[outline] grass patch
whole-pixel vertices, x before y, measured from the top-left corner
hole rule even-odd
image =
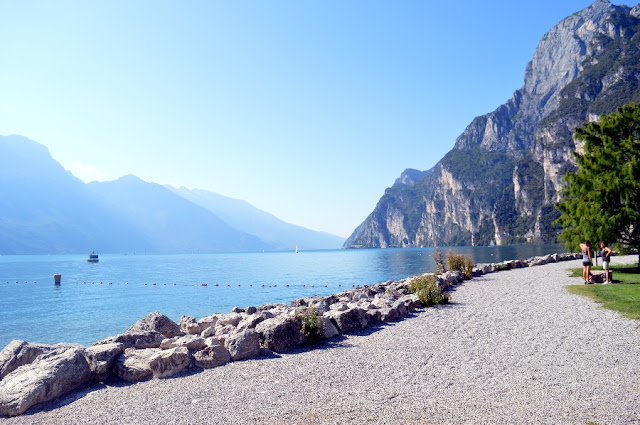
[[[619,312],[624,316],[631,319],[640,320],[640,272],[634,264],[629,266],[612,266],[611,269],[613,273],[613,285],[602,285],[598,284],[588,285],[571,285],[567,287],[570,293],[587,296],[602,304],[605,308]],[[576,277],[582,277],[582,268],[572,270],[571,276]],[[602,267],[595,267],[591,270],[602,270]]]

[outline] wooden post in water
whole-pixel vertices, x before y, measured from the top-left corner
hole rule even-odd
[[[54,284],[56,285],[60,285],[61,283],[61,274],[57,274],[57,273],[53,275],[54,279]]]

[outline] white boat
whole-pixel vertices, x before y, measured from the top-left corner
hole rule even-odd
[[[92,251],[92,252],[89,256],[88,260],[87,261],[92,263],[96,263],[99,262],[98,254]]]

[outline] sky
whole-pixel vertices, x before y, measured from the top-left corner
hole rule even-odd
[[[525,68],[542,36],[562,19],[590,5],[589,0],[519,2],[502,0],[448,2],[355,0],[291,1],[178,1],[156,0],[25,1],[0,0],[0,135],[20,134],[47,146],[53,158],[83,181],[109,181],[131,173],[146,181],[208,190],[247,202],[290,223],[346,237],[371,213],[384,192],[406,168],[426,170],[434,166],[453,146],[457,138],[474,117],[491,112],[506,101],[522,86]]]

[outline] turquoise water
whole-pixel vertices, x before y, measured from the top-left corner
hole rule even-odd
[[[337,250],[289,252],[175,255],[100,255],[100,263],[94,264],[86,262],[88,256],[70,255],[28,256],[0,256],[0,348],[15,338],[44,343],[73,342],[89,345],[99,339],[122,332],[136,321],[150,312],[159,311],[178,321],[183,314],[199,318],[215,313],[227,313],[235,306],[243,307],[274,302],[288,302],[300,297],[336,293],[351,287],[399,279],[434,269],[431,248],[407,249]],[[453,247],[454,252],[473,256],[475,262],[496,262],[509,259],[524,258],[562,251],[558,245],[535,246]],[[62,274],[62,285],[53,285],[53,273]]]

